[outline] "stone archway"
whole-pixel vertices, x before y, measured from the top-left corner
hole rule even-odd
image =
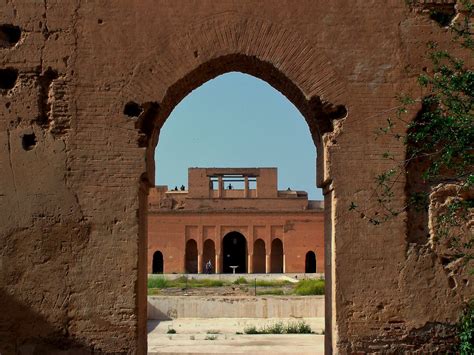
[[[232,266],[236,266],[235,273],[247,273],[247,242],[245,237],[241,233],[237,232],[230,232],[223,237],[222,244],[223,266],[223,273],[233,273],[233,269]]]
[[[155,170],[154,159],[154,150],[158,142],[161,128],[172,110],[187,94],[207,81],[227,72],[236,71],[252,75],[265,81],[283,94],[298,108],[308,125],[317,150],[317,186],[325,188],[325,200],[331,205],[334,189],[327,165],[330,160],[329,152],[324,146],[322,137],[336,137],[335,128],[339,130],[343,120],[347,115],[347,111],[341,100],[346,97],[344,84],[336,75],[327,57],[320,51],[305,43],[302,38],[278,28],[274,24],[248,18],[242,23],[238,18],[232,19],[226,18],[222,25],[215,27],[217,23],[205,23],[197,28],[190,28],[182,38],[175,38],[167,44],[169,50],[153,54],[143,60],[134,72],[134,78],[122,90],[123,104],[137,103],[141,112],[136,118],[135,125],[140,131],[139,146],[147,148],[146,157],[146,172],[142,176],[143,186],[153,186]],[[335,346],[336,339],[332,337],[332,312],[336,310],[332,300],[332,288],[326,288],[326,331],[325,340],[327,350]],[[326,250],[329,258],[332,248],[331,227],[325,229]],[[334,273],[333,264],[329,261],[326,265],[326,282],[330,284]],[[281,48],[293,48],[299,56],[282,56]],[[327,209],[325,214],[328,226],[332,225],[332,213]],[[263,31],[261,36],[256,36],[250,28],[259,28]],[[187,53],[184,48],[200,47],[199,51]],[[146,296],[146,283],[142,280],[142,294]],[[249,41],[244,50],[240,45],[240,40]],[[234,41],[232,33],[238,34],[239,42]],[[142,195],[143,201],[141,205],[146,207],[146,195]],[[167,79],[164,83],[155,78]],[[274,46],[276,40],[280,45]]]
[[[293,6],[276,6],[274,1],[250,2],[214,1],[211,7],[195,1],[130,2],[106,1],[102,2],[59,2],[45,6],[39,2],[6,2],[2,26],[13,22],[22,32],[18,42],[14,39],[2,49],[1,67],[19,71],[14,89],[1,96],[2,150],[6,168],[1,170],[2,236],[3,278],[9,281],[1,292],[7,322],[6,343],[10,350],[27,343],[45,353],[55,344],[92,351],[146,353],[147,233],[146,219],[148,186],[153,185],[154,167],[152,152],[167,114],[187,93],[214,76],[234,70],[258,76],[278,89],[301,111],[313,133],[318,152],[317,183],[325,192],[326,353],[378,352],[389,347],[395,351],[434,352],[452,341],[430,336],[434,329],[448,335],[471,288],[449,286],[453,276],[442,258],[427,247],[408,243],[405,211],[379,228],[368,223],[365,216],[348,212],[351,202],[369,202],[374,177],[406,158],[405,146],[390,137],[375,139],[374,133],[386,125],[386,119],[400,105],[395,96],[419,90],[413,72],[425,66],[425,43],[434,40],[452,50],[450,33],[427,21],[423,11],[407,8],[404,2],[356,2],[346,7],[342,2],[302,1]],[[406,203],[405,175],[398,179],[393,202],[399,207]],[[46,17],[54,23],[54,36],[39,36]],[[381,159],[389,143],[395,155],[387,168]],[[337,106],[346,104],[351,110],[343,124]],[[127,102],[135,102],[137,110],[123,112]],[[68,312],[86,306],[91,312]],[[22,138],[30,137],[28,144],[22,149]],[[38,260],[38,267],[31,268],[31,260]],[[115,296],[120,291],[120,308]],[[29,328],[27,334],[15,330]],[[110,286],[104,293],[104,281]],[[93,272],[82,272],[92,266]]]

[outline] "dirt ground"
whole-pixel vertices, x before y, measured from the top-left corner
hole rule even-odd
[[[324,327],[324,318],[312,318],[304,319],[317,334],[276,334],[256,335],[236,334],[242,333],[246,326],[253,325],[258,327],[278,321],[288,322],[295,321],[295,319],[282,319],[230,318],[208,319],[183,318],[169,321],[148,321],[148,354],[236,354],[310,354],[315,355],[324,354],[324,338],[322,334]],[[167,334],[171,329],[176,330],[175,334]]]

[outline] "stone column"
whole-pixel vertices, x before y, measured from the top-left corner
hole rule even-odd
[[[248,257],[248,272],[249,274],[253,273],[253,254],[250,254],[249,252]]]
[[[222,272],[221,269],[220,257],[220,253],[216,253],[215,258],[215,273],[218,274]]]
[[[271,273],[271,256],[270,254],[266,254],[265,267],[267,275],[269,273]]]
[[[283,256],[283,273],[286,273],[286,257],[284,253]]]
[[[198,261],[198,274],[202,274],[203,270],[202,263],[202,254],[198,254],[197,263]]]

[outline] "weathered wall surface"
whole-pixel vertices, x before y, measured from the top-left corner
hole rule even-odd
[[[307,317],[305,318],[324,317],[324,296],[292,297],[273,296],[257,297],[240,297],[236,296],[232,297],[226,296],[222,297],[196,296],[148,296],[148,319],[163,320],[181,318],[296,318]]]
[[[422,244],[408,244],[404,214],[378,228],[348,210],[351,200],[373,207],[370,199],[374,176],[389,166],[381,157],[389,144],[397,159],[404,158],[404,149],[374,134],[397,105],[395,94],[416,89],[415,76],[424,65],[425,43],[432,38],[449,44],[449,34],[424,15],[409,10],[403,0],[346,2],[342,1],[136,1],[0,1],[0,24],[15,24],[22,32],[18,41],[1,27],[0,76],[0,333],[2,354],[25,352],[49,353],[54,349],[76,349],[108,353],[145,352],[146,301],[143,276],[146,271],[146,227],[139,224],[138,207],[147,205],[140,184],[154,179],[153,149],[159,137],[159,129],[173,107],[195,87],[217,75],[236,69],[260,77],[284,93],[300,110],[307,121],[318,148],[318,184],[325,187],[328,225],[326,278],[333,284],[328,288],[331,329],[325,331],[334,349],[340,352],[398,350],[440,350],[450,342],[450,324],[456,320],[463,301],[474,293],[463,269],[451,276],[432,247]],[[403,181],[395,192],[400,205],[405,200]],[[136,111],[133,104],[124,112],[124,106],[131,101],[140,105]]]

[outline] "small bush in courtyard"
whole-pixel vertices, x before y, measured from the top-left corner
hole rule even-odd
[[[246,284],[248,283],[247,279],[241,276],[242,277],[240,277],[233,282],[234,284],[238,285],[242,284]]]
[[[204,340],[216,340],[217,338],[217,336],[215,335],[207,335]]]
[[[168,281],[162,277],[149,277],[148,280],[147,287],[150,288],[164,288],[168,287]]]
[[[281,334],[285,333],[286,329],[283,323],[282,322],[278,322],[274,324],[263,328],[263,334]]]
[[[294,323],[289,323],[285,325],[283,322],[278,322],[258,329],[254,326],[249,326],[244,329],[244,334],[309,334],[313,333],[310,325],[303,321],[301,321]]]
[[[297,323],[297,333],[300,334],[310,334],[312,333],[312,329],[311,329],[310,325],[303,321],[301,321]]]
[[[176,334],[177,333],[175,329],[171,328],[169,330],[168,328],[167,334]]]
[[[298,295],[324,295],[325,291],[325,284],[324,280],[315,280],[309,279],[307,280],[303,280],[299,281],[295,289],[295,293]]]
[[[244,333],[247,334],[260,334],[257,330],[256,326],[249,326],[245,328],[244,329]]]

